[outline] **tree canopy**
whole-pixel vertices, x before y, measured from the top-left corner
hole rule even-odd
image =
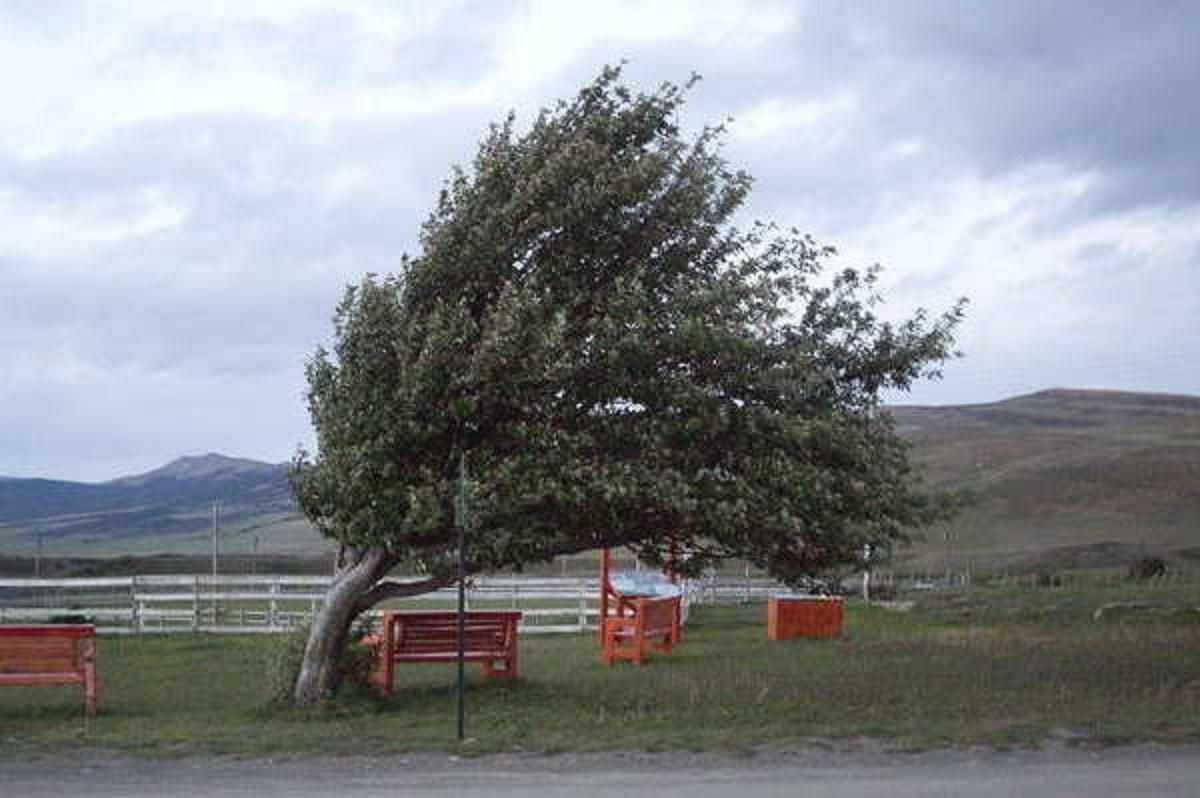
[[[877,318],[876,269],[824,272],[833,251],[796,232],[761,223],[740,229],[731,219],[751,188],[750,176],[731,169],[720,154],[721,126],[686,139],[677,120],[688,88],[666,84],[653,93],[634,93],[610,67],[573,99],[543,111],[527,131],[518,133],[513,116],[489,129],[470,168],[454,170],[421,232],[421,250],[391,276],[371,276],[348,290],[336,313],[333,349],[318,351],[308,368],[310,410],[318,438],[318,457],[301,456],[293,483],[303,510],[323,532],[350,548],[381,547],[393,558],[434,574],[447,567],[454,540],[453,502],[460,454],[469,458],[474,500],[469,559],[473,570],[501,569],[601,546],[629,545],[648,561],[661,562],[673,550],[675,567],[689,572],[724,557],[744,557],[786,580],[855,559],[864,544],[887,547],[933,516],[937,503],[919,490],[903,443],[880,406],[882,392],[934,374],[950,353],[960,305],[931,321],[923,311],[898,326]]]

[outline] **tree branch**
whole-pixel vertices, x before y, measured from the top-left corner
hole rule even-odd
[[[434,591],[454,583],[456,576],[452,574],[443,574],[412,582],[399,582],[387,580],[378,582],[356,602],[356,608],[359,613],[364,612],[380,602],[392,598],[399,598],[415,596]]]

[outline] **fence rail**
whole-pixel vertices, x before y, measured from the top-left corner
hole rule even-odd
[[[288,631],[309,622],[323,602],[330,578],[319,576],[153,576],[53,579],[0,579],[0,622],[71,622],[85,620],[96,624],[100,632],[111,634],[189,632],[228,633],[274,633]],[[467,605],[479,608],[511,608],[523,611],[522,631],[526,633],[578,632],[595,628],[598,611],[598,586],[597,579],[566,577],[530,578],[489,577],[472,580],[466,592]],[[690,581],[684,585],[685,609],[691,604],[757,600],[783,588],[779,583],[765,579],[713,579]],[[447,588],[416,597],[387,603],[388,608],[430,608],[455,606],[457,588]]]

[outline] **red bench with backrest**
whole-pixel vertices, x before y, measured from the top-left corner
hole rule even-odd
[[[453,611],[384,611],[381,632],[369,642],[379,645],[378,662],[374,679],[385,693],[392,691],[395,663],[452,662],[457,661],[458,645],[458,613]],[[485,677],[517,678],[518,673],[517,626],[522,614],[518,611],[468,611],[465,615],[464,660],[482,663]]]
[[[639,665],[643,664],[647,651],[653,650],[669,654],[672,647],[680,640],[680,596],[668,597],[642,597],[621,599],[621,609],[631,614],[602,618],[602,658],[606,664],[611,664],[617,659],[629,659]]]
[[[90,715],[95,713],[98,694],[95,630],[94,625],[20,625],[0,626],[0,685],[32,685],[81,684],[84,694],[84,712]]]

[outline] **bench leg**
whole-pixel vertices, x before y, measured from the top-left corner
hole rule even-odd
[[[601,656],[604,664],[611,666],[618,656],[617,652],[618,640],[615,629],[610,626],[606,625],[602,622],[602,645]]]
[[[83,650],[84,690],[84,712],[88,715],[94,715],[97,709],[98,693],[98,682],[96,668],[96,649],[95,640],[86,639],[82,641]]]
[[[372,680],[382,695],[388,695],[393,691],[395,663],[393,656],[395,633],[393,623],[385,616],[381,633],[375,636],[371,643],[377,646],[377,661]]]
[[[517,653],[515,650],[503,659],[494,662],[490,661],[486,661],[482,663],[485,678],[491,679],[493,678],[516,679],[518,675],[518,662]],[[497,662],[503,663],[502,667],[497,667]]]

